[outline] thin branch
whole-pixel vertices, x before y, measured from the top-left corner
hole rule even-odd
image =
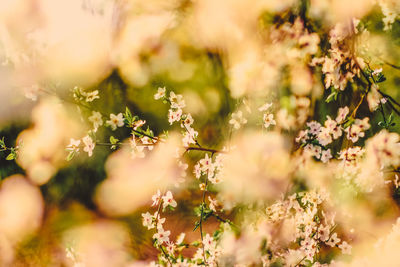
[[[185,150],[188,151],[194,150],[199,151],[203,151],[213,153],[226,153],[228,152],[218,150],[205,148],[201,147],[185,147]]]

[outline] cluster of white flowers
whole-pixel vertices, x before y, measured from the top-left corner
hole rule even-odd
[[[89,157],[90,157],[93,155],[93,151],[96,145],[92,138],[88,135],[86,135],[86,136],[82,138],[83,147],[83,151],[87,152]],[[69,154],[71,158],[77,153],[79,152],[80,148],[81,140],[76,140],[72,138],[71,137],[70,142],[66,149],[70,154]]]
[[[93,100],[98,99],[100,98],[98,89],[90,92],[88,92],[84,91],[81,87],[77,86],[76,85],[73,89],[73,96],[75,100],[80,101],[84,101],[89,103],[95,101]]]
[[[384,24],[384,30],[387,31],[391,29],[393,24],[395,21],[399,16],[400,5],[396,1],[380,0],[378,2],[381,8],[381,10],[384,16],[383,20]]]
[[[322,58],[314,58],[312,61],[311,66],[322,65],[322,71],[325,76],[325,88],[329,89],[332,85],[335,90],[344,91],[349,81],[352,82],[355,76],[360,77],[360,67],[364,68],[365,64],[363,59],[359,57],[354,57],[351,50],[351,45],[347,44],[353,40],[351,40],[353,32],[357,31],[358,20],[353,20],[352,26],[340,23],[336,24],[334,28],[330,32],[330,37],[329,42],[331,47],[328,51],[329,55]]]
[[[166,95],[166,88],[164,87],[162,88],[158,88],[158,92],[154,96],[155,100],[162,99],[170,104],[170,108],[168,112],[168,120],[171,125],[175,122],[180,122],[181,128],[184,129],[182,142],[184,147],[188,147],[191,144],[196,144],[197,140],[198,132],[191,127],[194,121],[190,113],[183,113],[183,109],[186,105],[182,95],[176,94],[172,91],[170,93],[168,98]]]
[[[391,133],[385,130],[383,130],[371,138],[367,140],[366,147],[366,152],[368,156],[377,166],[382,167],[397,167],[400,163],[400,138],[399,134],[395,133]]]
[[[274,115],[271,113],[264,113],[263,116],[263,125],[266,129],[270,127],[272,125],[276,125],[276,121],[274,119]],[[268,110],[269,110],[272,105],[272,103],[267,103],[257,109],[261,112],[264,112]]]
[[[367,116],[366,118],[362,119],[355,119],[354,123],[349,126],[345,129],[347,139],[351,140],[354,143],[358,141],[360,137],[362,137],[361,138],[365,136],[365,131],[369,129],[370,128],[369,119]]]
[[[221,182],[222,178],[221,175],[220,176],[223,166],[223,162],[224,154],[217,154],[213,163],[212,157],[211,159],[208,155],[209,154],[205,154],[205,157],[197,162],[194,167],[194,173],[196,178],[199,179],[202,175],[206,175],[208,180],[213,184],[217,184]]]
[[[268,223],[275,226],[284,224],[288,229],[281,229],[281,234],[285,235],[285,230],[292,234],[287,234],[287,246],[292,248],[287,249],[279,246],[271,241],[267,242],[268,249],[275,251],[274,256],[268,259],[269,263],[278,260],[274,257],[281,257],[286,264],[285,266],[293,266],[292,264],[299,264],[304,261],[308,261],[313,264],[317,262],[318,257],[314,257],[320,252],[322,246],[337,247],[341,249],[342,253],[347,254],[351,254],[351,246],[345,241],[342,242],[335,231],[336,223],[334,222],[335,214],[326,214],[323,209],[323,203],[329,203],[329,196],[323,192],[309,191],[311,192],[303,192],[291,195],[287,199],[281,200],[270,206],[266,210]],[[281,250],[286,251],[283,253],[277,253]],[[293,244],[298,244],[295,250]],[[280,239],[276,235],[274,238]]]
[[[369,118],[359,119],[355,119],[352,124],[343,129],[343,126],[350,121],[346,119],[350,109],[346,106],[339,109],[338,114],[335,120],[334,120],[328,115],[323,127],[318,121],[312,121],[307,123],[307,129],[301,131],[295,141],[304,145],[304,150],[323,162],[326,162],[333,157],[330,150],[325,148],[335,140],[342,136],[343,132],[346,132],[346,138],[354,143],[358,141],[360,137],[365,137],[365,130],[370,129]]]
[[[163,196],[159,189],[156,194],[152,196],[153,203],[152,206],[158,206],[160,207],[153,215],[148,212],[142,214],[143,220],[143,224],[148,230],[155,228],[157,233],[154,233],[153,238],[156,242],[159,247],[164,244],[168,244],[170,242],[169,238],[171,231],[165,231],[163,225],[166,219],[160,217],[160,211],[161,205],[164,211],[168,207],[175,208],[177,204],[173,197],[172,192],[168,190]]]

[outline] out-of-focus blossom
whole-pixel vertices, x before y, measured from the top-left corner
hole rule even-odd
[[[150,152],[143,158],[137,158],[131,159],[129,149],[121,149],[113,153],[106,162],[107,179],[98,186],[96,194],[96,201],[100,209],[110,215],[121,215],[128,214],[148,202],[152,195],[158,189],[173,185],[176,179],[180,178],[181,168],[175,158],[176,148],[179,144],[178,138],[172,134],[166,143],[160,143]]]
[[[273,132],[269,132],[265,135],[253,133],[238,136],[235,140],[236,148],[227,155],[225,159],[223,174],[224,180],[221,184],[221,195],[228,199],[232,199],[239,202],[255,201],[261,199],[268,199],[276,197],[287,185],[287,180],[291,167],[289,154],[282,136]],[[246,168],[241,167],[246,165]]]
[[[43,200],[39,189],[30,183],[22,175],[15,175],[7,178],[2,182],[0,192],[0,234],[5,236],[9,242],[14,244],[20,241],[24,238],[33,233],[40,227],[42,219],[44,208]]]
[[[65,148],[68,143],[71,136],[76,136],[78,132],[77,124],[71,118],[70,114],[67,114],[66,110],[59,104],[59,100],[51,97],[40,102],[35,108],[32,113],[33,126],[20,134],[17,142],[21,144],[18,153],[17,161],[20,166],[26,169],[29,179],[38,184],[44,184],[53,176],[59,167],[65,164]]]
[[[237,111],[236,113],[232,113],[231,118],[232,119],[228,122],[236,129],[238,129],[243,125],[247,123],[247,119],[243,117],[243,115],[242,111]]]
[[[98,128],[98,127],[103,125],[103,121],[101,113],[96,111],[92,111],[92,115],[88,118],[89,120],[89,121],[93,123],[94,131],[96,132]]]
[[[66,249],[74,253],[73,257],[69,257],[65,259],[65,264],[68,266],[77,266],[77,264],[87,267],[104,266],[126,266],[130,259],[127,248],[129,245],[129,237],[127,229],[118,223],[109,221],[98,221],[70,229],[63,234],[63,242]]]

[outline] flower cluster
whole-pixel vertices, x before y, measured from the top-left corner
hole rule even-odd
[[[269,234],[276,235],[272,238],[286,238],[287,246],[292,247],[287,250],[283,247],[280,247],[273,243],[266,244],[265,253],[269,250],[275,250],[274,255],[280,255],[287,266],[291,266],[296,263],[300,265],[303,261],[315,264],[319,261],[317,256],[324,246],[337,247],[345,254],[351,254],[351,247],[347,242],[340,239],[335,231],[336,225],[334,221],[334,214],[327,214],[323,209],[324,203],[329,203],[329,196],[322,192],[311,191],[298,193],[290,196],[286,199],[279,201],[267,208],[267,222],[274,226],[283,227],[280,232]],[[274,257],[268,257],[264,260],[270,263],[278,260]],[[281,249],[282,253],[278,253]]]
[[[219,154],[216,156],[214,161],[206,153],[205,157],[197,162],[194,167],[194,174],[197,179],[198,179],[203,175],[205,175],[207,180],[211,182],[212,184],[216,184],[220,183],[222,179],[221,174],[221,172],[223,168],[223,154]]]

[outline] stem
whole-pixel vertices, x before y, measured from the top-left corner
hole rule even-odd
[[[384,121],[386,127],[387,125],[386,118],[385,117],[384,108],[382,103],[379,99],[380,106],[380,110],[382,114],[383,119]]]
[[[225,153],[227,152],[223,151],[211,149],[200,147],[185,147],[186,151],[197,150],[195,151],[200,151],[211,152],[212,154],[217,153]]]
[[[204,245],[203,238],[202,222],[204,211],[205,199],[207,188],[208,181],[208,177],[205,177],[205,187],[203,193],[201,207],[201,214],[199,224],[200,233],[201,237],[202,245],[203,254],[204,262],[206,266],[208,265],[207,262],[206,258]]]
[[[362,94],[361,98],[359,102],[353,111],[351,115],[351,117],[355,118],[356,114],[356,113],[358,109],[362,103],[364,99],[366,94],[367,94],[367,92],[363,94]]]
[[[163,202],[162,198],[160,198],[160,202],[157,209],[157,214],[155,224],[156,231],[157,231],[158,217],[159,219],[161,209]],[[165,251],[162,246],[162,244],[160,244],[159,247],[162,252],[167,259],[170,265],[171,267],[172,265],[172,263],[169,256]],[[164,192],[162,195],[163,195],[166,193]]]

